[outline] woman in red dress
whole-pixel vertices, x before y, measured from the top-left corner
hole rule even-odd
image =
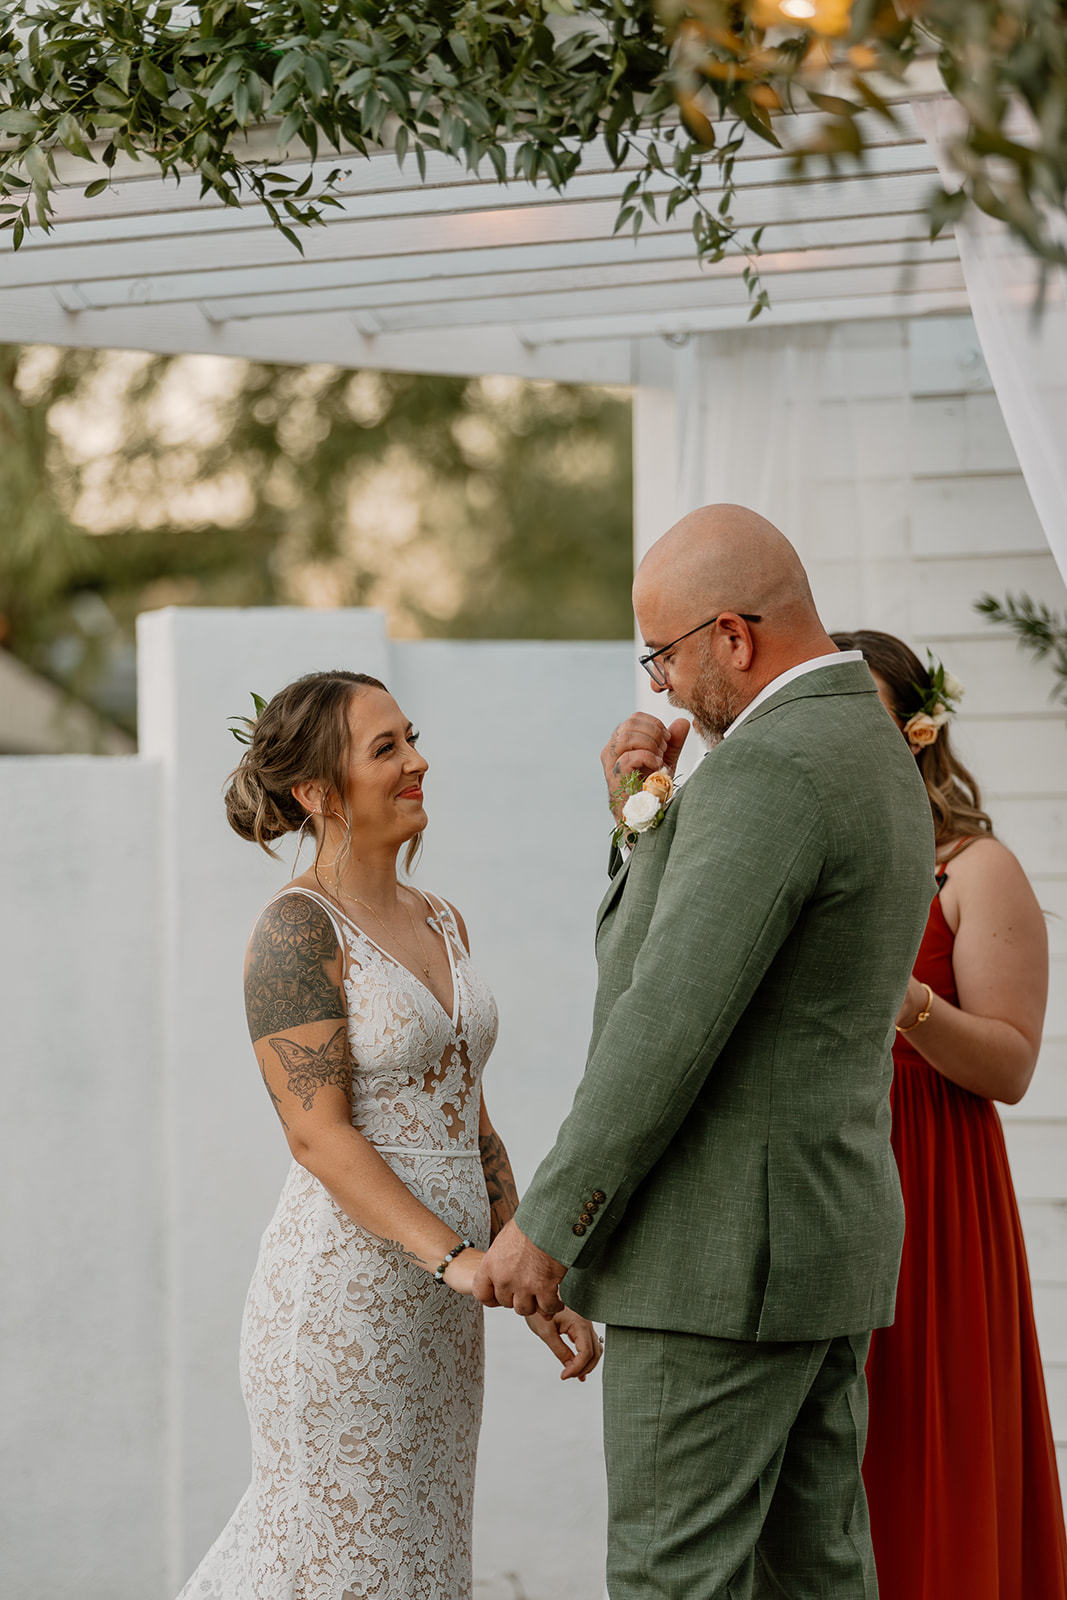
[[[1042,914],[1017,859],[995,839],[975,782],[950,751],[947,720],[963,688],[937,665],[929,672],[906,646],[888,634],[865,631],[833,637],[840,647],[862,649],[887,709],[907,736],[931,799],[935,825],[938,890],[899,1019],[894,1052],[893,1143],[904,1195],[906,1227],[894,1325],[874,1333],[868,1365],[870,1424],[864,1466],[881,1600],[1067,1600],[1067,1542],[1023,1238],[995,1099],[1014,1105],[1027,1089],[1038,1055],[1047,989],[1047,938]]]

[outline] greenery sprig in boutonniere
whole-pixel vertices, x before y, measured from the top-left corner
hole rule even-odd
[[[622,818],[612,837],[616,848],[624,844],[632,848],[637,842],[639,835],[658,826],[674,793],[675,786],[672,776],[665,767],[642,779],[640,772],[629,773],[609,799],[613,810],[622,801]]]
[[[268,703],[264,698],[251,691],[256,716],[252,718],[235,716],[231,718],[228,725],[230,731],[237,741],[247,746],[251,745],[256,722]]]
[[[927,650],[927,666],[930,682],[928,689],[913,683],[912,687],[919,702],[919,709],[909,716],[903,725],[903,730],[914,755],[937,739],[940,729],[958,709],[958,702],[964,695],[964,685]]]

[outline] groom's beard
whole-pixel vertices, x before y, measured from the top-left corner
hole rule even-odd
[[[717,746],[746,703],[744,697],[730,677],[722,671],[709,651],[704,651],[699,674],[691,691],[688,701],[684,701],[672,691],[668,694],[668,703],[690,713],[697,731],[709,748]]]

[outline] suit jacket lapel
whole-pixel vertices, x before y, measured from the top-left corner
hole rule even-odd
[[[599,934],[601,926],[606,916],[616,902],[621,893],[634,853],[632,849],[623,864],[613,877],[598,910],[596,920],[596,933]]]

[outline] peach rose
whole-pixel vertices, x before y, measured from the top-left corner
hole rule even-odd
[[[644,782],[642,786],[643,791],[653,794],[657,797],[661,805],[665,805],[672,797],[674,790],[674,783],[671,775],[668,770],[664,768],[652,773]]]
[[[934,742],[938,736],[939,728],[934,719],[923,711],[913,715],[904,725],[903,731],[914,753]]]

